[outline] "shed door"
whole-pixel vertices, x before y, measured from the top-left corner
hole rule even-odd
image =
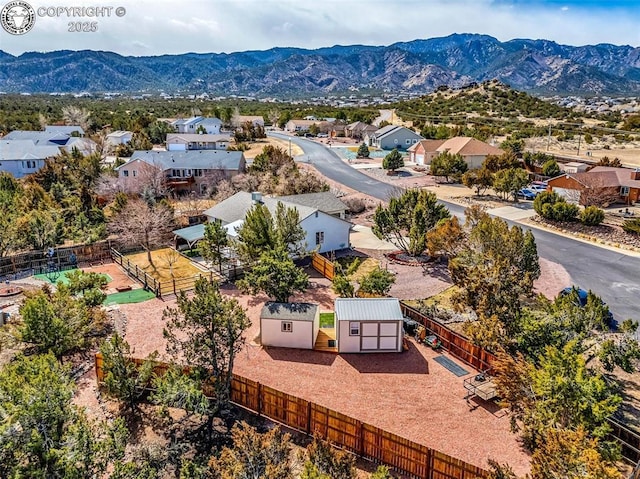
[[[378,332],[378,328],[379,324],[370,322],[361,322],[361,351],[370,350],[379,350],[378,341],[379,336]]]
[[[398,322],[385,322],[380,324],[379,345],[380,350],[398,350]]]

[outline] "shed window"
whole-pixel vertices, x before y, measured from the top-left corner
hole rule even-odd
[[[281,331],[284,332],[292,332],[292,324],[294,324],[290,321],[282,321],[281,324]]]
[[[621,186],[620,193],[621,196],[628,196],[629,194],[629,187],[627,186]]]
[[[359,336],[360,334],[360,323],[358,322],[350,322],[349,327],[349,331],[350,336]]]
[[[316,232],[316,245],[320,245],[324,243],[324,232]]]

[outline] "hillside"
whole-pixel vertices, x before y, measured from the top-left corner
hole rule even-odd
[[[575,47],[544,40],[521,39],[501,42],[491,36],[470,34],[455,34],[447,37],[399,43],[387,46],[335,46],[312,50],[295,48],[274,48],[269,50],[232,53],[185,54],[148,57],[125,57],[112,52],[92,51],[59,51],[44,53],[29,52],[16,57],[0,51],[0,91],[13,92],[146,91],[173,91],[208,92],[216,94],[267,95],[285,97],[342,92],[350,90],[430,92],[442,85],[457,87],[496,78],[516,89],[534,93],[609,94],[640,94],[640,48],[604,44]]]

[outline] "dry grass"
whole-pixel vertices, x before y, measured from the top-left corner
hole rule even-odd
[[[355,281],[360,281],[364,277],[370,273],[375,269],[380,266],[380,262],[376,259],[372,258],[366,258],[359,266],[355,273],[350,278]]]
[[[168,248],[157,250],[151,252],[153,265],[150,265],[147,259],[147,253],[143,252],[125,256],[129,261],[137,266],[155,279],[162,281],[167,281],[172,279],[172,271],[174,279],[189,278],[203,273],[203,270],[199,269],[189,260],[181,255],[175,256],[175,261],[171,269],[170,262],[175,254],[175,250]]]
[[[288,152],[289,150],[289,142],[285,140],[281,140],[268,137],[270,138],[261,139],[253,142],[249,142],[250,149],[244,152],[245,158],[252,159],[256,156],[261,153],[264,147],[268,145],[272,145],[283,149]],[[291,153],[294,157],[300,155],[304,153],[302,149],[298,146],[291,142]]]
[[[458,292],[459,288],[456,286],[451,286],[438,294],[425,299],[424,302],[426,306],[437,305],[442,308],[449,309],[454,309],[455,305],[452,299],[454,295]]]

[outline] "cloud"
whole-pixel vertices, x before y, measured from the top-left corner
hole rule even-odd
[[[85,48],[115,51],[127,55],[173,54],[187,52],[227,52],[271,48],[275,46],[313,48],[338,44],[360,44],[383,45],[420,38],[428,38],[458,33],[479,33],[491,35],[502,41],[518,38],[543,38],[570,45],[606,43],[640,45],[640,8],[621,1],[607,8],[599,8],[592,2],[545,0],[429,0],[317,0],[313,3],[293,0],[188,0],[178,3],[171,0],[114,0],[113,6],[126,7],[126,16],[94,19],[73,19],[98,21],[98,32],[77,34],[67,32],[68,18],[37,18],[35,29],[25,35],[15,37],[0,30],[0,43],[3,50],[16,54],[31,50],[42,51]],[[55,0],[50,4],[58,6],[92,6],[91,2],[78,0]],[[34,8],[47,5],[31,0]]]

